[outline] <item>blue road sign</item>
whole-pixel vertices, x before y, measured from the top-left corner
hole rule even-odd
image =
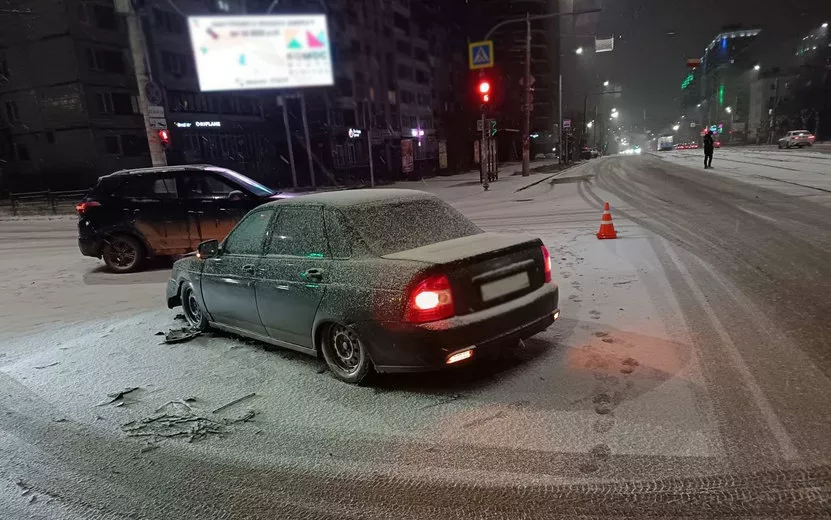
[[[493,43],[490,39],[486,41],[474,42],[469,44],[469,67],[471,70],[485,68],[493,67],[494,63]]]

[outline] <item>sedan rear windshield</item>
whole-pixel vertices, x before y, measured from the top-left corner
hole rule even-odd
[[[424,199],[416,200],[398,201],[352,207],[344,211],[356,230],[364,239],[371,250],[379,255],[386,255],[435,243],[481,233],[483,231],[453,208],[439,200]]]

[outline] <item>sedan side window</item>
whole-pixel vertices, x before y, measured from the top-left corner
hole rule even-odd
[[[267,250],[267,254],[312,257],[329,257],[328,248],[325,232],[322,208],[318,207],[310,207],[306,208],[283,208],[272,230],[270,243]]]
[[[263,245],[269,226],[274,211],[269,209],[250,213],[246,216],[228,236],[223,243],[223,253],[229,254],[248,255],[261,255],[263,250]]]

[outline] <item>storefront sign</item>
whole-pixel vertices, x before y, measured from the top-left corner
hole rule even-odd
[[[350,128],[348,130],[348,137],[354,139],[360,138],[362,134],[362,130],[358,129]]]
[[[178,121],[174,121],[174,126],[178,128],[189,128],[194,126],[197,127],[215,127],[213,128],[221,127],[221,121],[198,121],[190,122]]]

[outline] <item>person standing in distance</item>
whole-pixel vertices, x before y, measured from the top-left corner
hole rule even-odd
[[[712,168],[712,163],[714,148],[714,140],[712,134],[712,130],[707,130],[703,140],[704,140],[704,165],[705,169]]]

